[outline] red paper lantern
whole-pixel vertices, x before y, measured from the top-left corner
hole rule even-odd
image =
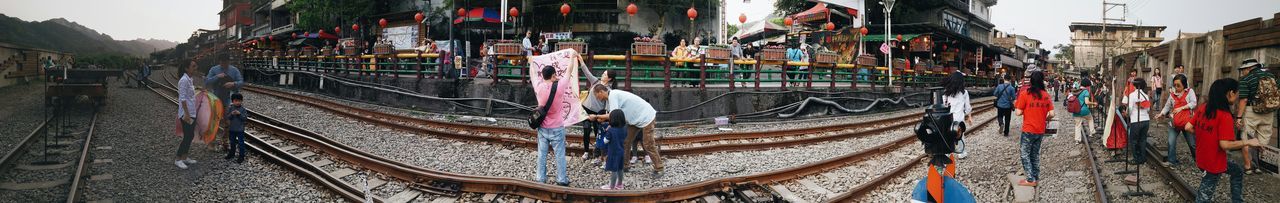
[[[694,20],[697,16],[698,15],[696,10],[692,7],[690,7],[687,11],[687,16],[688,16],[690,20]]]
[[[414,16],[415,22],[421,23],[425,18],[425,16],[423,12],[419,12]]]
[[[274,41],[274,36],[268,36],[268,39],[272,41]]]
[[[459,8],[457,12],[457,16],[460,17],[466,16],[466,9],[464,8]]]
[[[341,34],[341,30],[339,26],[335,26],[334,30],[335,34]]]
[[[862,27],[861,29],[860,27],[860,34],[865,36],[865,35],[869,33],[869,31],[866,27]]]
[[[570,11],[571,10],[570,6],[566,3],[565,3],[560,7],[560,11],[562,15],[563,16],[567,16],[567,15]]]
[[[901,34],[898,34],[896,37],[896,38],[898,41],[902,41],[903,38]]]
[[[835,27],[834,23],[830,22],[828,22],[824,25],[825,29],[830,31],[835,29]]]
[[[638,12],[638,8],[637,7],[634,3],[630,3],[626,8],[626,12],[631,16],[633,16]]]
[[[357,24],[353,24],[351,27],[352,30],[354,31],[358,31],[359,29],[359,25]]]
[[[308,32],[304,32],[303,36],[304,38],[308,38],[310,34],[309,30]]]
[[[746,19],[747,21],[747,16],[746,18],[745,13],[742,13],[738,18],[738,19],[740,22],[741,23],[745,23]]]
[[[297,33],[293,33],[291,34],[292,38],[297,38],[298,37]]]
[[[387,25],[387,20],[384,18],[383,18],[379,20],[378,23],[380,27],[384,27],[384,29]]]
[[[787,26],[792,26],[794,22],[794,20],[792,18],[788,17],[784,17],[784,25]]]
[[[514,17],[518,17],[519,15],[519,10],[515,7],[511,7],[509,10],[509,16]]]
[[[321,29],[317,32],[321,35],[325,34],[325,30]]]
[[[856,9],[851,8],[847,8],[847,10],[846,10],[852,18],[858,18],[858,10]]]

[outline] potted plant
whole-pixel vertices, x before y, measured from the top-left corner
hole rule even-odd
[[[631,51],[633,55],[648,56],[666,56],[666,45],[659,40],[651,37],[635,37],[633,42]]]
[[[731,51],[728,45],[722,44],[718,44],[716,45],[712,45],[708,46],[705,50],[706,58],[711,59],[725,60],[730,59]]]
[[[494,44],[494,51],[495,55],[517,56],[524,55],[524,50],[521,43],[517,42],[513,40],[500,40]]]
[[[760,56],[761,60],[776,61],[783,61],[788,60],[786,56],[786,50],[783,46],[777,45],[773,45],[769,46],[765,46],[760,52]]]
[[[836,53],[832,51],[817,51],[815,55],[814,60],[816,63],[833,64],[837,63],[837,59],[838,57],[837,53]]]
[[[562,40],[556,43],[556,50],[573,49],[581,54],[585,54],[587,50],[588,46],[584,39],[578,38],[573,38],[575,39]]]

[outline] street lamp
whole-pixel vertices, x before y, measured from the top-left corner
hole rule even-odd
[[[889,43],[889,38],[888,38],[891,34],[891,12],[896,1],[897,0],[883,0],[879,3],[884,6],[885,20],[885,32],[884,39],[885,43]],[[888,82],[888,86],[893,86],[893,60],[892,49],[887,53],[888,75],[889,75]]]

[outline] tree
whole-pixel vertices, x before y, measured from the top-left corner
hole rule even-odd
[[[347,24],[357,17],[369,16],[375,12],[378,4],[373,0],[293,0],[289,5],[289,9],[297,14],[297,22],[295,25],[295,29],[308,31],[319,30],[331,30],[334,26],[347,27],[342,25]]]
[[[1074,45],[1068,44],[1058,44],[1053,47],[1057,50],[1057,54],[1054,54],[1055,59],[1067,61],[1070,61],[1074,59]]]
[[[660,35],[667,29],[665,24],[668,14],[672,13],[685,14],[685,11],[691,6],[695,6],[699,11],[701,16],[707,16],[706,13],[711,13],[706,10],[707,5],[718,5],[720,0],[636,0],[637,5],[643,4],[650,9],[654,9],[654,12],[658,14],[659,20],[655,28],[650,29],[655,36]]]
[[[803,11],[811,7],[815,4],[806,0],[778,0],[773,4],[776,9],[774,13],[780,15],[786,15],[798,13]]]

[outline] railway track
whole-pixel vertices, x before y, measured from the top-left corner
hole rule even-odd
[[[26,136],[21,143],[11,150],[7,151],[0,160],[0,199],[15,201],[50,201],[81,202],[82,192],[87,183],[86,178],[89,165],[94,164],[90,157],[90,152],[94,138],[95,129],[99,114],[96,105],[86,106],[77,106],[68,100],[57,107],[54,114],[40,124]],[[99,177],[95,176],[91,179],[107,179],[110,175]]]
[[[794,146],[867,136],[883,130],[905,127],[918,122],[922,112],[877,119],[864,122],[839,124],[805,128],[750,132],[736,132],[679,136],[670,136],[660,139],[662,154],[676,156],[704,154],[731,151],[745,151]],[[433,135],[454,139],[504,144],[529,148],[537,148],[536,132],[526,129],[498,126],[490,126],[448,122],[417,118],[344,105],[324,99],[300,95],[272,89],[251,86],[245,86],[244,90],[267,95],[323,109],[333,113],[400,130]],[[566,141],[571,144],[566,150],[576,153],[582,153],[581,135],[567,135]],[[976,107],[975,112],[985,112],[993,109],[993,101],[986,101]]]
[[[517,179],[457,174],[438,171],[402,163],[367,153],[331,140],[322,135],[262,116],[252,118],[253,130],[279,138],[266,138],[258,133],[251,133],[251,140],[255,145],[280,140],[275,143],[296,142],[306,146],[310,153],[299,152],[306,155],[324,154],[344,163],[338,165],[357,166],[372,173],[374,177],[385,177],[403,182],[407,186],[428,194],[462,198],[480,197],[484,202],[499,194],[549,201],[592,202],[609,201],[636,202],[681,201],[706,202],[760,200],[776,200],[781,197],[764,185],[811,175],[861,161],[870,157],[894,151],[915,142],[914,136],[905,135],[886,143],[857,152],[804,165],[750,175],[716,179],[669,187],[643,190],[632,190],[614,191],[563,187]],[[331,182],[345,177],[333,177],[333,172],[325,172],[329,177],[312,178],[318,180]],[[338,175],[348,175],[353,174],[340,169]],[[326,166],[335,163],[322,161],[315,161]],[[894,128],[877,128],[881,133]],[[345,191],[351,190],[340,187],[334,190]],[[378,180],[376,185],[389,185]],[[308,163],[304,161],[288,161],[292,163]],[[287,147],[285,151],[300,147]],[[319,168],[312,164],[309,168]],[[408,195],[391,195],[395,197]]]

